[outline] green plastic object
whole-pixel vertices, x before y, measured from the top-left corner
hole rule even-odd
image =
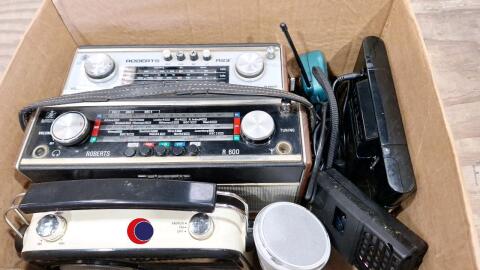
[[[310,83],[310,87],[307,86],[303,78],[301,79],[303,89],[309,98],[312,103],[317,103],[326,102],[328,99],[327,94],[323,88],[313,76],[312,72],[312,68],[315,66],[319,67],[325,74],[328,74],[327,67],[327,63],[324,55],[320,50],[316,50],[300,55],[300,59],[305,69],[308,79]]]

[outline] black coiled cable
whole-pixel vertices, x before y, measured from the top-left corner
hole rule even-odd
[[[325,165],[325,169],[328,169],[332,167],[335,156],[337,149],[336,150],[338,140],[339,122],[339,116],[337,103],[332,86],[330,84],[326,75],[317,67],[313,67],[312,71],[315,78],[322,87],[327,92],[330,115],[330,138],[328,150],[327,159]]]
[[[305,195],[305,200],[310,203],[313,199],[316,192],[316,183],[315,178],[316,180],[318,174],[321,170],[321,160],[324,146],[325,142],[326,126],[326,119],[328,103],[324,102],[326,103],[322,103],[321,112],[321,123],[317,126],[313,135],[314,137],[314,145],[315,159],[313,165],[311,177]],[[320,134],[317,140],[318,134],[319,129],[320,130]],[[317,142],[318,139],[318,144]]]

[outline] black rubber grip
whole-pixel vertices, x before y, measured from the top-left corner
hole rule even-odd
[[[211,183],[181,181],[175,180],[153,179],[90,179],[86,180],[76,180],[36,183],[31,185],[19,206],[20,210],[27,214],[32,213],[53,211],[96,209],[147,209],[213,212],[216,201],[216,185]]]

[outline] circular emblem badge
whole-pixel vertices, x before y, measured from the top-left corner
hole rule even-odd
[[[128,226],[127,231],[128,236],[131,241],[137,244],[144,244],[148,242],[151,238],[153,235],[154,231],[153,227],[148,220],[147,220],[143,218],[137,218],[130,222]]]

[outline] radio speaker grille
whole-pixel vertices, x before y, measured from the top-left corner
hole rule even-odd
[[[291,202],[295,202],[297,192],[298,188],[298,184],[278,185],[280,184],[253,184],[251,185],[245,184],[241,185],[217,185],[217,189],[221,191],[231,192],[238,195],[247,201],[249,207],[249,211],[255,213],[260,211],[264,207],[274,202],[282,201]]]

